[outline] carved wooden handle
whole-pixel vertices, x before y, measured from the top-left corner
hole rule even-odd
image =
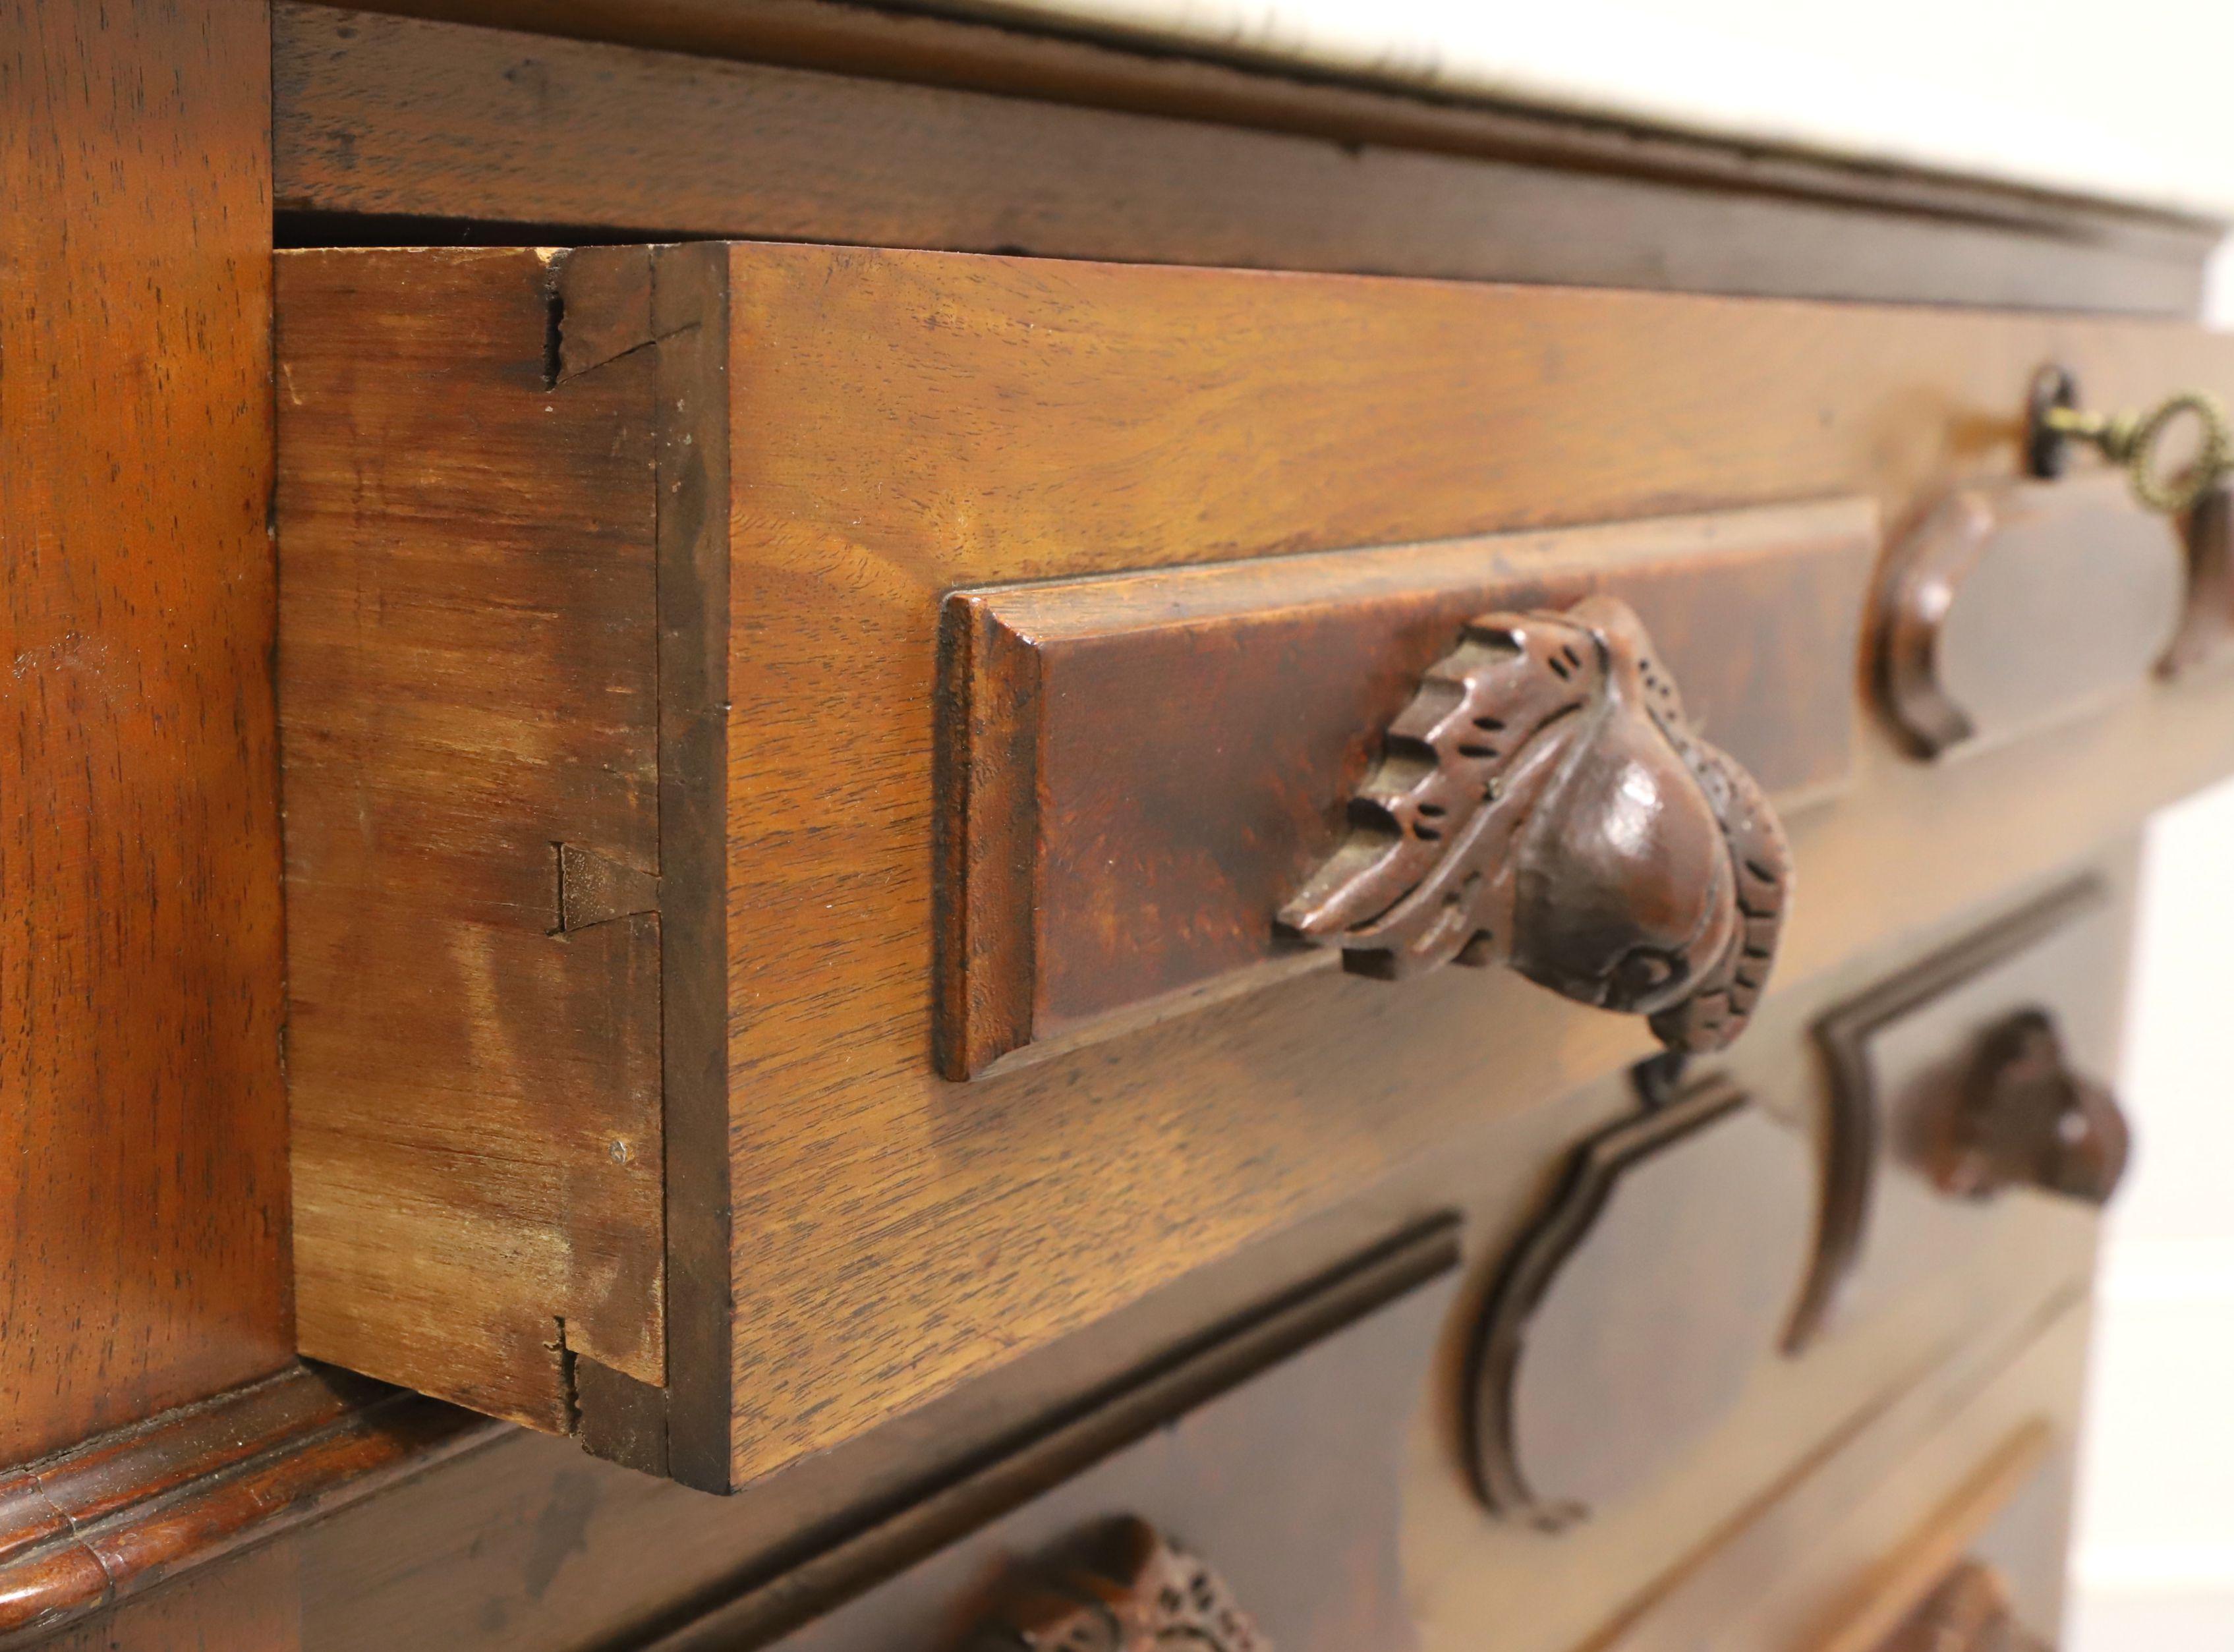
[[[2129,1156],[2130,1130],[2121,1109],[2109,1089],[2076,1072],[2068,1061],[2053,1018],[2040,1009],[2019,1011],[1989,1029],[1980,1042],[1976,1060],[1937,1118],[1926,1120],[1928,1168],[1942,1190],[1963,1197],[1983,1198],[2012,1185],[2028,1185],[2098,1205],[2107,1202],[2120,1180]]]
[[[1197,1652],[1272,1652],[1271,1644],[1235,1603],[1226,1587],[1208,1567],[1136,1518],[1117,1522],[1088,1559],[1014,1592],[969,1643],[968,1652],[1167,1652],[1183,1647]]]
[[[2051,1652],[2047,1644],[2028,1632],[2017,1620],[2006,1582],[1996,1569],[1972,1558],[1961,1563],[1878,1652]]]
[[[1780,825],[1752,777],[1692,731],[1642,624],[1623,602],[1593,596],[1562,613],[1493,613],[1475,618],[1387,730],[1381,761],[1350,803],[1350,834],[1280,915],[1284,928],[1309,944],[1342,947],[1353,970],[1393,979],[1447,963],[1509,964],[1531,979],[1582,1002],[1644,1015],[1669,1048],[1702,1052],[1726,1047],[1744,1028],[1769,973],[1791,883],[1790,854]]]

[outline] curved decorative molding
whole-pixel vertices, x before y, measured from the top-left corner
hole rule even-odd
[[[505,1425],[349,1374],[298,1366],[267,1380],[99,1439],[43,1462],[0,1472],[0,1639],[51,1630],[136,1592],[188,1564],[203,1563],[271,1536],[334,1505],[503,1433]]]
[[[970,1643],[969,1652],[1272,1652],[1271,1643],[1236,1602],[1227,1586],[1209,1567],[1136,1518],[1118,1521],[1088,1559],[1020,1589]]]
[[[2061,482],[2013,481],[1959,487],[1937,504],[1889,558],[1881,600],[1876,667],[1879,692],[1892,728],[1914,755],[1927,758],[2050,725],[2139,690],[2168,656],[2198,655],[2210,639],[2201,631],[2182,642],[2190,600],[2189,557],[2172,521],[2134,506],[2118,477],[2098,475]]]
[[[1382,761],[1351,800],[1351,833],[1281,914],[1282,924],[1308,943],[1342,948],[1353,970],[1396,979],[1453,961],[1480,966],[1500,963],[1577,1002],[1643,1015],[1670,1049],[1697,1052],[1722,1048],[1743,1031],[1771,970],[1793,874],[1783,830],[1758,786],[1736,762],[1695,735],[1641,621],[1623,602],[1591,596],[1561,613],[1490,613],[1473,619],[1387,730]]]
[[[1765,1115],[1728,1080],[1712,1076],[1673,1091],[1662,1074],[1643,1073],[1644,1108],[1589,1137],[1576,1148],[1557,1193],[1510,1253],[1477,1328],[1466,1384],[1469,1464],[1481,1499],[1496,1513],[1554,1531],[1591,1516],[1649,1482],[1726,1417],[1754,1367],[1773,1353],[1807,1261],[1808,1232],[1816,1215],[1809,1152],[1798,1134]],[[1712,1280],[1711,1305],[1698,1298],[1701,1280]]]

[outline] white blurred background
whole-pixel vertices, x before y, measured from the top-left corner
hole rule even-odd
[[[1131,30],[1433,86],[1789,145],[2045,183],[2128,199],[2234,206],[2234,148],[2224,134],[2227,71],[2234,58],[2234,3],[2222,0],[1887,0],[1839,5],[1826,0],[944,0],[984,11],[1071,12],[1094,30]]]
[[[2234,1646],[2234,1113],[2224,1038],[2234,1009],[2234,786],[2227,784],[2159,817],[2150,833],[2128,1039],[2120,1090],[2137,1127],[2135,1165],[2114,1208],[2097,1293],[2097,1322],[2074,1564],[2074,1610],[2066,1652],[2224,1652]]]
[[[2226,1652],[2234,1648],[2234,1070],[2218,1041],[2234,1019],[2234,781],[2158,816],[2148,833],[2126,1046],[2118,1087],[2137,1130],[2134,1166],[2113,1207],[2100,1274],[2066,1652]],[[2213,326],[2234,329],[2234,243],[2215,259],[2207,310]],[[2218,151],[2234,188],[2234,145]],[[2234,23],[2234,3],[2227,3],[2220,26]]]

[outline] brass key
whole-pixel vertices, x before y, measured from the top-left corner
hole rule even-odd
[[[2054,477],[2062,470],[2065,445],[2074,440],[2092,446],[2125,469],[2133,498],[2146,508],[2171,514],[2185,513],[2234,469],[2234,428],[2219,398],[2201,389],[2173,394],[2146,410],[2100,414],[2077,408],[2075,384],[2067,372],[2051,366],[2036,377],[2031,398],[2028,453],[2034,474]],[[2200,444],[2192,461],[2174,471],[2160,461],[2164,438],[2180,423],[2182,415],[2191,415],[2200,428]]]

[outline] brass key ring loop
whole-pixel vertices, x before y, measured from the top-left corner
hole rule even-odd
[[[2069,375],[2051,368],[2036,381],[2031,402],[2032,428],[2028,444],[2035,474],[2053,475],[2061,472],[2062,444],[2072,440],[2085,441],[2125,468],[2133,496],[2144,508],[2169,514],[2184,513],[2234,467],[2234,428],[2220,400],[2209,393],[2192,389],[2171,395],[2144,413],[2096,414],[2079,409]],[[2159,447],[2183,415],[2192,415],[2201,425],[2201,444],[2192,463],[2173,473],[2159,464]]]
[[[2176,515],[2192,506],[2226,471],[2234,455],[2234,435],[2223,407],[2215,396],[2197,390],[2172,395],[2128,427],[2114,430],[2102,446],[2107,457],[2125,464],[2134,498],[2146,508]],[[2164,472],[2154,463],[2161,439],[2183,414],[2192,414],[2201,423],[2203,442],[2192,464],[2178,473]]]

